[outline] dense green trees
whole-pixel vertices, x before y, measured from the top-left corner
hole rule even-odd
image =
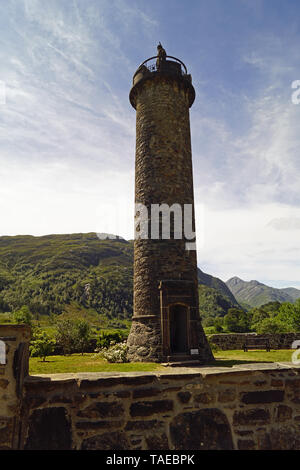
[[[234,308],[230,308],[227,313],[224,317],[224,325],[227,331],[234,332],[242,333],[246,332],[250,330],[250,319],[248,314],[244,311],[240,309]]]
[[[283,303],[280,308],[278,312],[278,320],[282,321],[287,327],[290,331],[296,331],[296,332],[300,331],[300,299],[298,299],[294,304],[287,302]]]
[[[233,332],[243,333],[246,332],[256,332],[261,334],[266,333],[278,333],[295,332],[300,331],[300,298],[294,304],[287,302],[281,303],[277,301],[268,303],[259,307],[253,308],[247,311],[236,308],[229,308],[226,315],[217,317],[214,319],[210,318],[206,329],[208,333]]]
[[[132,265],[133,253],[133,244],[124,240],[100,240],[94,232],[89,234],[53,235],[42,237],[21,236],[15,237],[0,237],[0,313],[16,311],[26,305],[37,320],[42,315],[61,314],[73,302],[78,302],[82,308],[93,309],[101,316],[105,317],[113,323],[117,321],[121,325],[123,321],[130,318],[132,314],[133,292],[133,269]]]

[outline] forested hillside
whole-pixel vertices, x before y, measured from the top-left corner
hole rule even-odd
[[[100,240],[96,233],[87,234],[53,235],[38,237],[28,236],[0,237],[0,312],[11,312],[27,304],[34,315],[59,315],[72,303],[108,319],[113,325],[131,318],[133,305],[133,243],[124,239],[108,240]],[[238,305],[233,295],[221,280],[203,272],[198,269],[200,309],[202,317],[224,316],[229,308]]]
[[[124,240],[99,240],[95,232],[86,234],[54,235],[39,237],[26,236],[6,237],[0,237],[0,311],[12,311],[24,305],[28,305],[33,314],[59,314],[63,311],[66,304],[75,301],[85,308],[91,308],[101,315],[105,315],[109,318],[130,318],[132,313],[132,266],[133,244]]]

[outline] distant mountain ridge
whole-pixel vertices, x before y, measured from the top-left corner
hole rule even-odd
[[[256,280],[246,281],[243,280],[238,277],[233,277],[225,283],[238,302],[246,304],[252,307],[258,307],[266,303],[275,301],[284,302],[295,302],[300,296],[300,290],[295,288],[276,288],[268,286]]]
[[[232,292],[228,287],[225,282],[218,278],[203,272],[198,267],[198,280],[199,284],[202,284],[208,287],[215,289],[220,293],[229,299],[229,300],[234,306],[239,307],[238,301],[237,300]]]

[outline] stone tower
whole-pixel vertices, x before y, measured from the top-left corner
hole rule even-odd
[[[135,218],[134,265],[134,311],[131,329],[127,344],[130,361],[160,362],[193,361],[204,363],[212,361],[213,357],[202,327],[199,314],[197,280],[197,264],[195,247],[194,202],[189,110],[195,99],[195,91],[185,65],[178,59],[168,56],[159,43],[157,56],[148,59],[140,65],[133,77],[133,84],[130,94],[130,102],[136,110],[136,139],[135,194],[136,211]],[[191,228],[186,236],[186,227],[189,223]]]

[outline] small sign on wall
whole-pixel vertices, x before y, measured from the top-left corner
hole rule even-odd
[[[6,363],[6,345],[4,341],[0,340],[0,365],[5,365]]]
[[[198,355],[199,354],[199,350],[197,349],[191,349],[190,351],[191,355]]]

